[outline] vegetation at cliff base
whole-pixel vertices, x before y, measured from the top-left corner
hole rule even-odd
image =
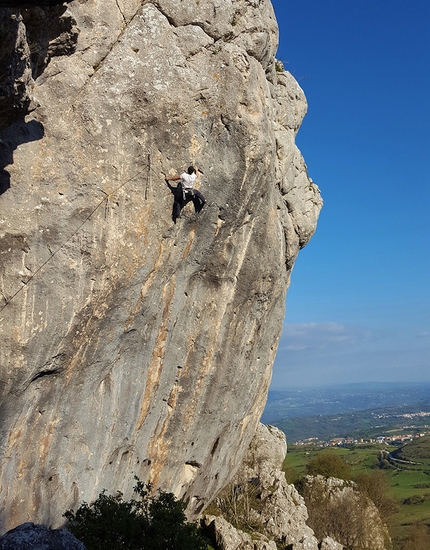
[[[134,491],[138,498],[125,501],[121,492],[108,496],[104,490],[94,502],[89,505],[85,502],[75,511],[69,510],[63,515],[67,520],[67,528],[86,546],[87,550],[161,550],[207,550],[208,546],[196,525],[186,521],[185,510],[185,504],[177,500],[173,494],[161,491],[153,496],[151,484],[146,485],[136,478],[137,482]]]
[[[375,503],[384,522],[388,525],[393,543],[393,550],[417,550],[430,549],[430,437],[421,437],[407,443],[400,448],[377,444],[372,444],[343,447],[289,446],[283,468],[288,482],[293,483],[299,488],[301,479],[319,464],[326,464],[326,460],[316,459],[320,455],[331,455],[342,459],[351,469],[351,479],[358,485],[360,490]],[[313,470],[314,474],[332,475],[337,468],[338,458],[331,463],[336,467],[330,473]],[[384,458],[389,453],[400,462],[390,462]]]

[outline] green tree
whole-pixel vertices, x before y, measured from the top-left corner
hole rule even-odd
[[[313,476],[320,475],[327,477],[333,477],[345,480],[351,479],[351,466],[344,461],[339,455],[328,452],[319,453],[307,464],[306,469],[308,474]]]
[[[177,500],[173,494],[159,491],[154,497],[150,483],[146,485],[136,478],[137,483],[133,490],[139,498],[124,502],[122,492],[115,495],[107,495],[104,490],[95,501],[89,505],[85,502],[75,511],[69,510],[63,515],[67,520],[67,528],[80,540],[84,543],[88,550],[144,550],[207,550],[207,545],[196,525],[187,522],[185,514],[185,504]]]

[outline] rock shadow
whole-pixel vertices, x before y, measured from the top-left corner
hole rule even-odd
[[[4,129],[0,130],[0,195],[6,192],[11,186],[11,177],[9,172],[5,170],[6,166],[13,164],[13,153],[18,146],[25,143],[42,139],[44,135],[44,127],[40,122],[33,120],[27,122],[23,119],[21,119]]]
[[[45,6],[53,6],[65,3],[69,3],[73,0],[0,0],[0,8],[25,8],[25,9],[34,7]]]

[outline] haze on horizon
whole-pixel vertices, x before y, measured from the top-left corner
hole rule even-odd
[[[430,382],[430,215],[429,173],[430,169],[430,78],[428,67],[430,48],[430,4],[423,0],[394,0],[388,4],[366,0],[356,3],[339,0],[273,0],[280,30],[278,57],[299,82],[307,97],[309,109],[297,138],[297,143],[306,161],[310,176],[321,189],[324,205],[316,233],[296,262],[287,299],[287,314],[275,364],[271,390],[356,382]]]

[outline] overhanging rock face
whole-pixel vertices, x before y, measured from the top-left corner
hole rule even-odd
[[[304,96],[296,81],[275,62],[277,27],[269,0],[199,1],[96,0],[91,2],[73,1],[61,15],[68,26],[53,33],[43,64],[43,70],[28,74],[33,46],[18,40],[25,81],[21,90],[32,106],[32,113],[2,129],[3,191],[0,197],[0,278],[1,506],[2,532],[27,520],[58,527],[66,509],[95,498],[103,488],[130,494],[134,474],[187,500],[190,516],[197,514],[238,468],[263,410],[284,315],[285,297],[294,260],[314,232],[321,202],[318,188],[308,179],[305,164],[293,140],[307,108]],[[192,162],[203,170],[199,187],[209,202],[198,216],[187,206],[176,226],[171,221],[172,196],[163,179],[182,171]],[[25,26],[25,15],[16,10],[3,10],[1,23]],[[65,41],[68,33],[75,44],[68,50]]]

